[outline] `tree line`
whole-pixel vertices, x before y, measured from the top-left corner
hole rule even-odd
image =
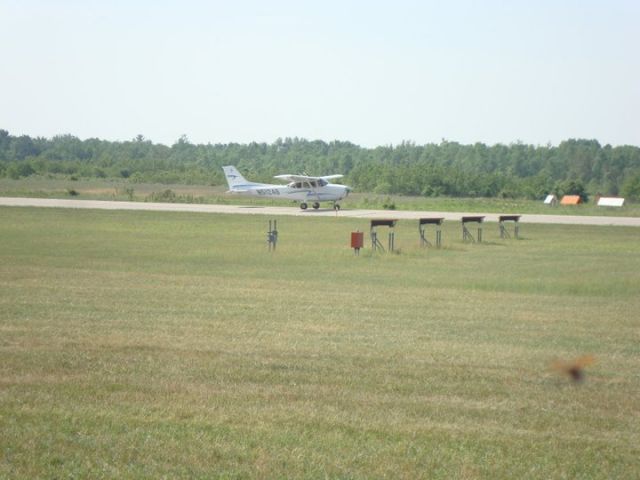
[[[194,144],[184,135],[171,146],[155,143],[140,135],[129,141],[109,141],[92,138],[83,140],[71,135],[60,135],[49,138],[11,135],[7,130],[0,130],[0,177],[19,178],[34,175],[64,175],[77,178],[123,178],[133,183],[194,184],[219,185],[225,183],[220,166],[234,164],[249,178],[270,183],[274,175],[285,173],[306,173],[310,175],[345,174],[345,181],[358,191],[375,193],[432,196],[522,198],[541,199],[548,193],[590,195],[620,195],[640,200],[640,147],[603,145],[596,140],[570,139],[557,145],[534,146],[521,143],[486,145],[482,143],[467,145],[444,140],[437,144],[416,145],[412,142],[403,142],[399,145],[365,148],[346,141],[326,141],[295,138],[278,139],[271,144],[263,143]]]

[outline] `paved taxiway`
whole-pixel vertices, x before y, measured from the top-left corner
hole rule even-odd
[[[0,197],[0,206],[70,208],[112,210],[132,210],[155,211],[190,212],[240,214],[254,214],[276,216],[283,215],[287,216],[328,217],[339,217],[368,219],[381,218],[406,219],[416,219],[426,217],[441,217],[449,221],[459,221],[463,215],[485,215],[485,221],[492,222],[498,222],[499,214],[491,213],[459,213],[451,212],[419,211],[342,209],[337,213],[330,209],[309,210],[303,211],[296,207],[270,207],[225,205],[130,202],[58,199],[21,198],[13,197]],[[632,226],[640,227],[640,217],[614,217],[522,214],[520,222],[525,223],[591,225]],[[518,212],[504,212],[504,214],[518,214]]]

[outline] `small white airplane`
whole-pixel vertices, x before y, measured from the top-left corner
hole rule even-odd
[[[304,210],[308,208],[308,202],[313,202],[312,207],[318,210],[321,201],[332,201],[334,210],[339,210],[340,206],[337,202],[347,196],[351,190],[348,186],[330,183],[329,180],[343,177],[341,174],[317,177],[301,175],[294,175],[286,174],[273,177],[290,183],[286,185],[279,185],[258,183],[247,181],[234,166],[222,166],[230,191],[227,193],[232,193],[249,196],[256,196],[268,198],[278,198],[300,202],[300,208]]]

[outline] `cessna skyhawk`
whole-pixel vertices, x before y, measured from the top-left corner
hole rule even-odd
[[[274,176],[274,178],[288,182],[288,185],[279,185],[258,183],[247,181],[234,166],[222,166],[229,188],[229,193],[270,198],[276,198],[300,202],[300,208],[304,210],[308,208],[308,202],[314,202],[310,205],[315,209],[319,209],[321,201],[332,201],[334,209],[338,210],[340,206],[337,202],[347,196],[350,190],[347,186],[329,183],[329,180],[344,177],[339,174],[318,177],[286,174]]]

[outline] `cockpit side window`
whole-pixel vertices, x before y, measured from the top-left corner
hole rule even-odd
[[[291,188],[299,189],[304,188],[312,188],[323,187],[330,183],[323,179],[319,179],[317,180],[311,180],[299,182],[293,182],[288,185]]]

